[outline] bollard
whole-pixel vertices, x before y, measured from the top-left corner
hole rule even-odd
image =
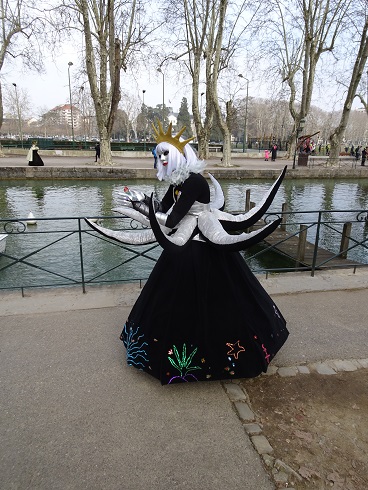
[[[286,231],[286,224],[287,216],[286,214],[282,214],[282,220],[280,226],[280,230],[285,231]],[[288,207],[287,203],[283,203],[282,206],[282,213],[287,213],[288,209]]]
[[[250,194],[251,190],[249,189],[247,189],[246,192],[245,210],[247,212],[251,209],[250,206]]]
[[[256,204],[255,203],[250,201],[249,206],[249,210],[255,207]],[[251,230],[251,228],[248,228],[244,231],[247,233],[249,233]]]
[[[304,261],[305,256],[305,252],[307,235],[307,226],[302,224],[301,226],[300,224],[300,230],[298,243],[297,250],[297,262],[299,263]]]
[[[351,233],[352,223],[350,222],[345,222],[343,226],[342,236],[341,240],[340,249],[339,251],[341,258],[347,259],[347,250],[349,246],[349,242]]]

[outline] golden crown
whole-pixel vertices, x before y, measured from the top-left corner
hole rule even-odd
[[[172,123],[170,122],[169,126],[166,133],[164,133],[161,123],[158,121],[158,129],[152,124],[153,129],[155,133],[155,139],[158,144],[162,142],[166,142],[171,144],[177,148],[180,153],[184,154],[184,146],[192,140],[195,138],[193,137],[180,142],[180,137],[184,132],[186,128],[185,126],[181,128],[179,132],[174,136],[172,134]]]

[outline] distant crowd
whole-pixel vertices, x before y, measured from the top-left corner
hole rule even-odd
[[[319,143],[318,148],[312,138],[304,138],[299,139],[298,147],[300,152],[308,154],[314,154],[317,149],[319,155],[324,152],[327,157],[330,152],[330,147],[328,144],[324,147]],[[350,156],[355,158],[358,163],[359,159],[361,162],[361,166],[365,166],[365,162],[367,157],[368,147],[364,147],[360,146],[354,147],[353,144],[349,150],[348,146],[344,148],[346,154],[350,154]]]
[[[350,149],[350,154],[353,158],[354,156],[357,162],[361,159],[361,166],[365,166],[365,163],[367,155],[368,147],[364,147],[358,146],[355,149],[353,144]],[[345,148],[346,153],[348,153],[350,148],[346,147]]]

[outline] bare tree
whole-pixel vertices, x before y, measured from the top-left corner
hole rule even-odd
[[[138,116],[140,112],[141,108],[141,102],[138,97],[135,97],[131,94],[126,93],[122,98],[120,105],[121,113],[121,122],[125,129],[126,135],[126,141],[130,140],[131,131],[133,131],[135,135],[135,138],[137,138],[137,124]]]
[[[363,94],[362,92],[357,92],[356,96],[361,102],[368,116],[368,96]],[[365,89],[368,94],[368,80],[366,83],[366,87]]]
[[[27,120],[29,116],[30,104],[30,100],[28,90],[23,87],[19,87],[14,83],[7,86],[4,92],[3,97],[3,101],[4,107],[6,111],[16,123],[15,126],[18,137],[23,143],[23,137],[25,125]]]
[[[365,19],[362,31],[360,26],[356,26],[354,44],[358,44],[358,47],[349,85],[346,96],[339,123],[330,136],[331,147],[330,156],[330,161],[332,162],[337,161],[339,154],[342,140],[345,134],[350,115],[352,105],[354,98],[358,96],[363,103],[366,110],[368,101],[364,99],[361,95],[357,94],[357,90],[365,68],[368,56],[368,17],[367,12],[363,12],[363,15],[356,17],[360,20]],[[360,38],[359,44],[355,41]]]
[[[79,27],[84,37],[84,49],[85,67],[92,97],[94,104],[101,149],[101,163],[105,165],[112,164],[110,141],[117,109],[121,96],[121,70],[126,71],[128,66],[140,55],[140,49],[146,44],[148,35],[154,30],[155,26],[147,18],[146,12],[149,8],[148,1],[145,5],[145,0],[75,0],[71,3],[65,2],[57,11],[63,15],[64,25],[68,25],[70,29]]]
[[[342,31],[347,26],[344,22],[352,0],[294,0],[290,1],[278,0],[273,0],[274,12],[265,26],[265,32],[261,33],[265,40],[262,44],[269,54],[269,60],[268,71],[281,74],[282,82],[287,84],[289,89],[289,108],[294,124],[294,130],[290,137],[290,143],[289,147],[291,154],[294,149],[296,133],[301,120],[307,117],[310,110],[317,65],[324,53],[330,53],[334,51],[338,37]]]
[[[42,70],[42,61],[39,42],[42,38],[44,33],[44,20],[40,17],[40,12],[35,1],[11,0],[0,0],[1,23],[0,28],[1,41],[0,50],[0,73],[2,72],[9,59],[21,58],[26,66],[31,69]],[[1,79],[0,80],[0,129],[2,125],[4,115],[3,102],[3,93]]]
[[[230,64],[249,24],[245,14],[248,4],[247,0],[242,1],[235,5],[229,4],[228,0],[205,0],[201,3],[194,0],[184,0],[184,2],[171,1],[168,8],[170,16],[178,27],[178,37],[174,48],[176,55],[170,54],[169,59],[177,61],[181,61],[188,72],[192,82],[192,112],[198,140],[199,156],[203,158],[208,158],[208,144],[212,126],[215,119],[223,134],[224,165],[230,165],[231,151],[231,130],[230,126],[233,113],[233,102],[231,98],[223,105],[219,96],[219,75],[226,70],[228,76],[236,76],[236,70],[230,70]],[[203,121],[201,111],[201,97],[205,94],[205,119]],[[200,90],[201,85],[205,86],[205,91]]]

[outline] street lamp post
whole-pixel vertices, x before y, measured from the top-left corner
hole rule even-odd
[[[145,107],[145,103],[144,99],[146,90],[142,90],[143,98],[143,115],[144,133],[144,153],[146,150],[146,124]]]
[[[162,112],[162,122],[164,125],[164,117],[165,97],[165,83],[164,74],[161,68],[160,67],[156,70],[161,73],[163,78],[163,95]]]
[[[68,62],[68,71],[69,89],[70,108],[71,119],[72,135],[72,144],[74,148],[74,140],[75,142],[74,135],[74,123],[73,119],[72,102],[71,86],[70,75],[70,67],[74,65],[73,64],[72,62]]]
[[[23,139],[22,126],[21,113],[19,103],[18,93],[17,88],[17,84],[15,83],[13,83],[13,85],[15,89],[16,104],[18,120],[19,128],[19,133],[21,141],[21,145],[23,149]]]
[[[298,143],[299,135],[303,130],[305,125],[305,119],[303,118],[301,118],[299,122],[299,124],[296,131],[296,138],[294,154],[293,163],[292,169],[295,169],[296,163],[296,156]]]
[[[244,125],[243,144],[243,153],[245,153],[245,151],[247,144],[247,127],[248,111],[248,107],[249,87],[249,80],[241,74],[237,75],[241,78],[245,79],[247,84],[246,87],[246,101],[245,110]]]

